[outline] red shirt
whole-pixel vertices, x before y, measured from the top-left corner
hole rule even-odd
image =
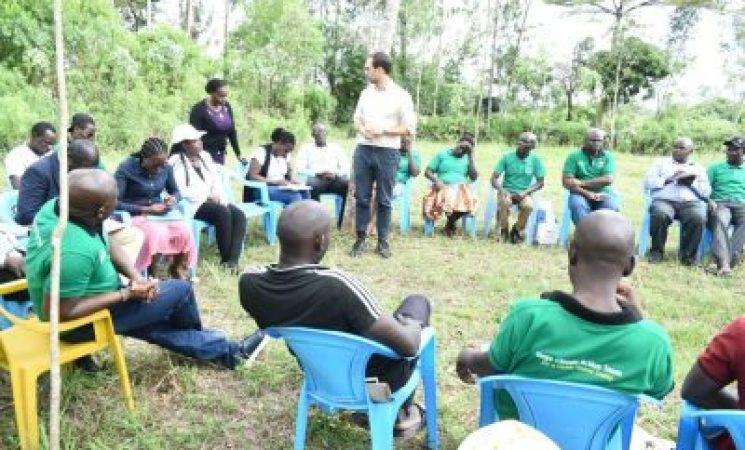
[[[711,379],[724,386],[737,380],[738,400],[739,409],[745,409],[745,316],[741,316],[716,335],[699,357],[698,363],[701,368]],[[717,448],[721,450],[735,450],[734,444],[728,438],[719,441]]]

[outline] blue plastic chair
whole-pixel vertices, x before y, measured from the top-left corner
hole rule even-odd
[[[403,188],[402,194],[394,199],[394,207],[399,208],[399,215],[400,233],[403,235],[407,235],[411,227],[411,199],[413,183],[413,178],[409,177],[406,182],[402,184]]]
[[[0,193],[0,223],[6,224],[14,233],[17,238],[19,245],[25,248],[28,240],[28,227],[17,224],[15,218],[17,210],[18,194],[18,190],[5,191],[7,192]]]
[[[570,227],[572,223],[571,212],[569,206],[569,191],[563,188],[564,192],[563,200],[564,208],[562,214],[559,236],[559,244],[562,246],[567,247],[569,241]],[[621,196],[618,191],[613,190],[610,194],[617,198],[620,209]]]
[[[482,232],[483,239],[488,239],[491,228],[492,219],[499,223],[498,210],[498,191],[493,187],[489,195],[484,214],[484,220]],[[537,228],[538,205],[536,204],[529,217],[528,222],[526,225],[526,237],[525,241],[527,245],[532,245],[535,239]],[[509,208],[512,214],[519,214],[519,209],[517,205],[513,205]]]
[[[476,239],[477,233],[476,215],[466,215],[461,218],[461,226],[468,234],[472,239]],[[424,216],[424,223],[423,227],[425,236],[432,236],[434,232],[435,226],[434,222]],[[474,192],[478,192],[478,183],[473,181],[469,186]],[[429,183],[430,187],[431,183]]]
[[[704,436],[720,432],[725,430],[729,433],[738,449],[745,449],[745,411],[723,410],[706,410],[700,409],[686,401],[683,400],[676,449],[681,450],[712,450]]]
[[[644,212],[642,220],[637,251],[637,255],[641,258],[645,256],[648,250],[650,243],[650,222],[651,218],[650,213],[650,208],[652,200],[650,191],[647,189],[643,189],[644,201]],[[700,263],[703,258],[705,245],[704,244],[703,234],[702,238],[698,247],[696,255],[696,263]],[[682,244],[682,233],[680,237],[681,243],[679,246]],[[677,219],[673,222],[679,222]]]
[[[197,254],[197,261],[199,253],[201,241],[201,236],[203,231],[207,231],[208,245],[212,245],[216,240],[216,230],[215,226],[203,221],[193,218],[196,211],[190,203],[183,200],[181,207],[185,218],[191,229],[195,247]]]
[[[277,223],[279,214],[283,205],[270,201],[266,183],[246,179],[246,173],[249,167],[239,162],[236,167],[235,172],[225,168],[223,174],[224,191],[229,202],[234,204],[242,209],[247,218],[256,217],[262,217],[262,227],[265,233],[267,241],[270,245],[274,245],[277,240],[276,235]],[[232,181],[237,182],[242,187],[249,187],[259,190],[260,200],[256,202],[244,202],[236,200],[232,187]]]
[[[390,401],[381,403],[373,402],[368,395],[365,374],[368,361],[374,353],[391,358],[402,358],[387,346],[365,338],[345,333],[305,328],[267,328],[266,333],[273,338],[283,338],[299,361],[304,373],[304,379],[298,400],[294,450],[304,449],[307,427],[309,406],[317,406],[326,413],[333,413],[337,410],[353,410],[368,413],[371,434],[372,448],[376,450],[389,450],[393,448],[393,430],[397,415],[403,403],[412,393],[421,380],[424,386],[428,445],[431,449],[438,448],[436,383],[435,364],[436,345],[434,329],[430,328],[423,329],[416,367],[406,385],[393,393]]]
[[[344,198],[338,194],[330,193],[320,194],[319,200],[322,204],[325,200],[331,201],[334,206],[335,215],[337,224],[340,224],[339,220],[343,213],[342,208]],[[307,185],[307,181],[308,175],[299,173],[295,177],[298,182]]]
[[[479,379],[480,393],[481,397],[479,426],[483,427],[499,420],[495,406],[496,392],[504,390],[509,394],[517,409],[520,421],[537,429],[551,439],[562,449],[582,450],[629,449],[631,436],[639,398],[648,398],[643,396],[637,397],[596,386],[558,381],[533,379],[509,375],[498,375]],[[657,402],[649,397],[649,401]]]

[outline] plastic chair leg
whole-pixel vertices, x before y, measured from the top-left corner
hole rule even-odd
[[[123,351],[119,339],[111,327],[107,332],[110,344],[109,345],[110,349],[119,377],[120,384],[126,407],[132,413],[135,409],[132,391]]]
[[[304,384],[300,392],[298,401],[296,423],[295,431],[294,450],[304,450],[307,432],[308,414],[308,401]]]
[[[526,245],[533,245],[537,232],[537,209],[533,209],[528,219],[526,226]]]
[[[497,202],[495,196],[495,194],[491,193],[485,209],[482,236],[485,240],[488,238],[491,227],[492,220],[496,218],[497,214]]]
[[[480,403],[479,426],[480,428],[491,424],[497,420],[494,402],[494,390],[490,386],[484,385],[481,390],[480,395]]]
[[[437,411],[436,374],[435,362],[436,352],[436,341],[433,341],[431,345],[424,350],[420,358],[422,382],[424,390],[427,430],[427,442],[428,448],[433,449],[439,448],[438,428],[437,419],[438,418]]]
[[[394,427],[398,410],[387,404],[372,404],[369,413],[369,418],[372,446],[372,450],[389,450],[393,449],[393,427]]]
[[[22,450],[39,449],[39,434],[37,410],[37,381],[38,373],[27,369],[17,369],[11,371],[11,379],[17,428]]]
[[[432,235],[434,231],[434,222],[426,218],[424,220],[424,235],[427,236],[432,236]]]

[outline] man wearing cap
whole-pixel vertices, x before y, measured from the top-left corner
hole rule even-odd
[[[710,271],[716,274],[725,276],[731,274],[731,269],[738,261],[745,243],[745,167],[743,167],[743,149],[745,149],[745,139],[739,136],[735,136],[725,141],[726,151],[726,161],[711,165],[708,169],[708,175],[711,185],[712,191],[709,203],[710,215],[709,226],[712,231],[713,237],[711,248],[714,266],[710,267]],[[734,227],[731,237],[727,230],[730,226]]]
[[[503,241],[509,238],[512,243],[519,243],[525,238],[525,227],[534,207],[531,195],[544,187],[545,167],[541,157],[532,152],[538,139],[531,131],[520,134],[516,150],[505,153],[500,159],[494,169],[491,182],[498,193],[498,199],[500,236]],[[519,210],[518,218],[511,231],[509,231],[509,220],[510,207],[514,205],[518,206]]]
[[[690,160],[694,147],[692,140],[682,136],[675,141],[671,156],[659,159],[654,163],[645,177],[644,186],[649,193],[652,201],[650,207],[650,225],[651,247],[649,260],[652,264],[662,261],[669,226],[676,219],[680,221],[682,234],[680,242],[679,257],[681,264],[692,265],[695,261],[697,250],[701,240],[706,220],[706,202],[712,190],[704,167]]]
[[[596,128],[592,128],[587,131],[582,148],[574,151],[567,156],[562,173],[562,184],[569,192],[569,206],[572,220],[576,226],[588,213],[601,209],[607,209],[619,211],[618,201],[611,187],[613,183],[616,169],[614,157],[608,150],[603,148],[606,134],[601,130]]]

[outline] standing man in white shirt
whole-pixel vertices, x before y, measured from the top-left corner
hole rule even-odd
[[[21,178],[26,169],[41,158],[53,151],[52,146],[56,144],[57,140],[57,133],[55,128],[50,122],[38,122],[31,128],[29,140],[11,150],[5,158],[5,163],[6,173],[9,179],[11,188],[16,190],[19,189]]]
[[[356,211],[355,223],[357,239],[351,251],[353,257],[362,255],[366,248],[366,230],[370,214],[370,201],[374,182],[376,186],[378,244],[375,252],[387,259],[391,254],[388,238],[391,219],[391,205],[399,161],[399,150],[402,136],[411,136],[415,134],[416,117],[411,96],[390,78],[392,64],[390,56],[382,52],[375,52],[368,57],[365,64],[366,77],[370,83],[362,92],[358,101],[354,115],[354,124],[357,131],[357,146],[353,157]]]
[[[650,169],[645,179],[644,185],[650,192],[652,201],[650,208],[650,225],[651,247],[649,260],[652,264],[662,261],[669,226],[676,219],[680,221],[682,237],[679,252],[680,262],[685,265],[694,265],[697,250],[702,237],[706,220],[706,201],[711,193],[711,186],[705,168],[689,160],[694,148],[691,139],[684,137],[676,139],[671,157],[658,159]]]
[[[337,228],[341,228],[349,185],[349,160],[338,145],[327,143],[327,127],[321,123],[313,124],[312,133],[315,142],[306,144],[300,150],[297,170],[299,174],[306,176],[306,183],[311,189],[310,198],[319,202],[321,194],[331,193],[340,195],[342,199],[341,213],[338,218]]]

